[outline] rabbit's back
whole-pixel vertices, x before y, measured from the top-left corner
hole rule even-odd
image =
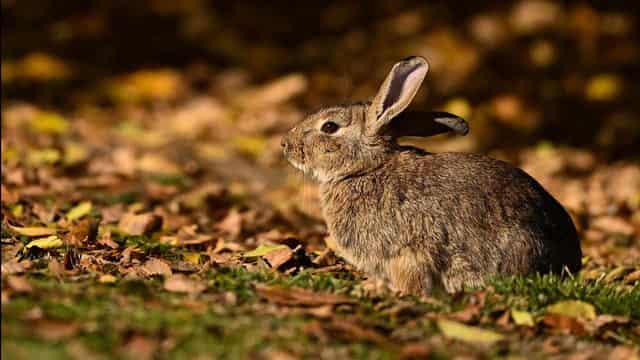
[[[430,287],[441,283],[449,291],[459,290],[466,285],[480,285],[488,274],[523,274],[535,272],[561,272],[565,267],[572,272],[580,270],[581,251],[575,228],[567,212],[541,185],[523,171],[505,162],[477,154],[455,153],[428,154],[412,148],[406,148],[394,154],[379,168],[366,174],[349,178],[323,188],[323,206],[330,229],[347,258],[361,267],[390,279],[392,283],[408,283],[411,292],[418,286]]]

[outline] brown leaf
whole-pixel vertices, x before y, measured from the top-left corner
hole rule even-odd
[[[162,217],[151,213],[140,214],[126,213],[121,219],[118,226],[120,230],[130,235],[147,235],[159,230],[162,228]]]
[[[475,319],[479,316],[480,312],[480,307],[478,306],[470,305],[465,308],[465,309],[455,312],[450,315],[451,318],[458,321],[467,323]]]
[[[606,327],[609,327],[617,325],[625,325],[629,323],[630,319],[622,316],[617,316],[606,314],[602,314],[604,315],[599,315],[593,320],[586,324],[586,328],[592,333],[594,333]]]
[[[256,284],[256,289],[259,295],[268,301],[283,305],[294,306],[318,306],[328,304],[345,304],[354,303],[355,301],[343,295],[336,294],[325,292],[315,292],[297,287],[293,287],[285,289],[279,287],[269,286],[261,284]]]
[[[164,289],[171,292],[185,293],[196,294],[201,292],[205,290],[206,286],[203,284],[187,277],[181,274],[177,274],[171,276],[166,279],[164,285]]]
[[[19,274],[23,273],[30,268],[34,264],[28,260],[18,261],[17,259],[13,259],[7,262],[3,262],[1,265],[1,275],[8,275]]]
[[[58,278],[61,278],[64,274],[64,270],[65,272],[63,265],[54,257],[53,256],[49,262],[48,267],[49,272],[54,276]]]
[[[637,270],[630,273],[625,276],[624,281],[626,283],[633,283],[640,280],[640,270]]]
[[[158,341],[150,337],[135,334],[128,341],[124,347],[123,351],[126,356],[131,359],[142,360],[148,360],[152,359],[158,347]]]
[[[140,269],[145,276],[150,276],[159,275],[167,277],[172,275],[171,267],[167,263],[162,260],[156,258],[148,259]]]
[[[603,231],[609,233],[614,233],[621,234],[627,236],[633,235],[634,231],[634,227],[622,218],[613,216],[602,216],[591,221],[591,226],[595,228]]]
[[[56,320],[43,319],[36,322],[35,325],[34,330],[37,336],[48,341],[57,341],[69,338],[77,334],[81,328],[79,323]]]
[[[565,334],[571,334],[579,336],[587,335],[582,321],[576,318],[567,316],[551,314],[547,314],[542,321],[545,325],[553,329],[558,332]]]
[[[285,246],[285,247],[272,251],[262,257],[270,264],[273,269],[277,269],[290,260],[293,256],[293,252],[290,248]]]
[[[72,227],[70,232],[66,238],[68,242],[68,244],[77,247],[81,247],[85,241],[90,243],[95,241],[98,233],[98,228],[99,224],[96,220],[92,219],[84,219],[76,225]]]
[[[429,358],[433,351],[432,347],[427,344],[423,342],[413,342],[404,345],[401,349],[400,355],[402,359],[422,359]]]
[[[229,212],[225,218],[214,226],[217,228],[227,234],[232,238],[237,238],[240,234],[242,230],[242,217],[237,209],[233,208]]]
[[[13,290],[16,293],[30,293],[34,291],[33,287],[30,283],[25,277],[21,276],[17,276],[11,275],[6,278],[6,282],[9,288]]]
[[[333,334],[343,337],[349,340],[366,341],[378,344],[383,344],[387,343],[387,339],[376,330],[364,327],[352,320],[343,318],[334,318],[334,319],[329,326]]]

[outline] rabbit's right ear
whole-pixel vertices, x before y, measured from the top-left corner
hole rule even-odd
[[[366,134],[372,136],[380,133],[391,120],[405,109],[413,99],[417,92],[428,71],[429,66],[425,59],[417,56],[413,56],[396,63],[381,86],[371,105],[367,115]]]

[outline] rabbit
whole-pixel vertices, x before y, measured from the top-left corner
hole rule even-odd
[[[465,135],[469,129],[465,120],[447,113],[403,112],[415,96],[430,67],[424,58],[413,56],[396,63],[371,101],[324,108],[310,115],[290,130],[281,140],[284,156],[292,165],[318,181],[323,217],[340,256],[373,279],[385,282],[392,289],[404,294],[428,295],[438,288],[452,293],[483,286],[489,277],[538,273],[577,273],[581,267],[581,248],[576,229],[568,213],[539,183],[522,170],[508,163],[479,154],[465,153],[429,153],[414,147],[398,145],[396,138],[403,136],[429,136],[447,131]]]

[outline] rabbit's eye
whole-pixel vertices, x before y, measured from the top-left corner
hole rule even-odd
[[[321,131],[328,134],[332,134],[336,132],[339,128],[339,124],[338,126],[335,122],[329,121],[323,124],[321,128]]]

